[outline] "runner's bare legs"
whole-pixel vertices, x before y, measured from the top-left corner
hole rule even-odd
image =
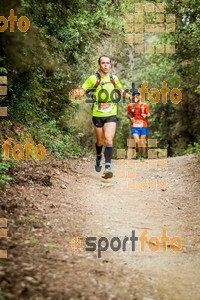
[[[97,144],[97,149],[101,147],[104,144],[106,148],[105,149],[104,156],[105,154],[105,167],[110,167],[112,155],[112,150],[113,140],[115,133],[116,127],[116,123],[114,122],[106,122],[108,123],[104,123],[104,125],[102,128],[96,127],[94,127],[97,141],[96,146]]]
[[[136,152],[140,151],[139,146],[140,138],[139,140],[139,135],[137,134],[133,134],[133,137],[135,142]]]
[[[140,147],[141,151],[140,149],[141,153],[141,156],[144,157],[145,156],[146,148],[146,135],[141,135],[140,141],[140,145],[141,149]]]
[[[136,150],[139,150],[141,156],[144,157],[146,150],[146,135],[141,135],[141,136],[140,138],[138,134],[133,134],[133,137],[135,141],[136,145]]]

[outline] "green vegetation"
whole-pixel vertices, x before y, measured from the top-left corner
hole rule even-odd
[[[0,155],[0,191],[2,190],[4,191],[6,184],[8,184],[10,182],[11,178],[8,174],[8,173],[11,169],[13,165],[13,162],[11,161],[5,163]]]
[[[191,144],[188,145],[188,147],[184,153],[187,154],[195,154],[200,162],[200,144],[198,143],[194,143],[193,145]]]
[[[14,295],[8,292],[4,292],[0,291],[0,300],[5,300],[10,298],[11,299]]]
[[[166,12],[176,15],[176,32],[171,34],[159,34],[151,42],[160,44],[171,43],[176,45],[176,52],[172,55],[142,54],[136,55],[133,47],[124,43],[124,21],[126,12],[133,12],[134,3],[143,1],[91,0],[66,0],[62,1],[16,0],[7,1],[3,0],[1,4],[1,14],[8,18],[10,9],[14,9],[16,16],[26,15],[30,20],[31,24],[30,29],[25,33],[21,33],[18,29],[10,33],[8,29],[0,35],[0,75],[8,75],[8,95],[1,99],[1,106],[8,106],[8,118],[1,118],[1,139],[6,140],[8,136],[23,144],[26,136],[30,136],[33,142],[43,144],[49,154],[58,157],[77,157],[93,150],[92,125],[90,118],[90,108],[88,104],[81,105],[70,103],[69,98],[69,91],[81,84],[87,76],[96,73],[98,57],[104,53],[112,57],[113,73],[118,75],[124,88],[130,88],[133,81],[138,88],[142,82],[147,81],[149,89],[153,87],[160,89],[162,81],[166,81],[170,89],[177,87],[182,91],[183,99],[181,103],[176,106],[169,101],[165,104],[151,105],[152,117],[150,124],[151,132],[150,137],[159,138],[160,142],[159,147],[167,147],[169,156],[183,154],[190,143],[194,147],[200,143],[199,68],[199,57],[200,22],[197,0],[167,0],[165,4]],[[126,117],[126,104],[121,103],[119,107],[120,119],[114,145],[118,148],[126,147],[126,140],[129,135],[129,123]],[[5,173],[8,164],[0,162],[1,170],[1,186],[10,179]],[[151,41],[151,35],[147,42]],[[155,3],[161,1],[151,1]]]

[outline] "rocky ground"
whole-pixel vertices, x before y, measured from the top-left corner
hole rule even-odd
[[[13,179],[11,184],[1,196],[0,205],[0,217],[8,220],[8,238],[1,238],[1,249],[8,249],[8,259],[0,259],[0,299],[29,299],[33,300],[54,299],[132,299],[136,300],[181,299],[199,299],[200,291],[199,283],[200,279],[199,234],[200,166],[194,156],[182,156],[159,161],[151,160],[143,162],[120,160],[113,161],[115,176],[109,180],[102,179],[100,173],[95,173],[93,164],[94,158],[88,157],[78,160],[45,160],[39,163],[32,161],[24,162],[15,167],[12,175]],[[133,243],[130,239],[133,231],[138,238],[146,232],[146,239],[143,244],[145,251],[141,251],[142,240],[135,241],[135,252],[132,248]],[[166,250],[161,239],[164,229],[170,238],[166,245]],[[85,250],[93,247],[87,243],[93,237],[93,245],[97,248],[94,252]],[[121,250],[125,239],[127,239],[125,252]]]

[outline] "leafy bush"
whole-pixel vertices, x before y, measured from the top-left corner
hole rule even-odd
[[[81,146],[80,141],[81,137],[77,131],[67,123],[67,127],[63,129],[60,128],[57,121],[53,119],[45,123],[39,122],[35,124],[29,128],[30,133],[34,140],[35,140],[39,143],[44,145],[47,151],[48,152],[53,155],[60,158],[63,157],[74,157],[81,156],[85,154],[87,150],[86,148]]]
[[[200,162],[200,143],[195,142],[192,146],[192,144],[189,144],[187,150],[186,149],[185,154],[195,154]]]
[[[5,186],[10,182],[11,178],[8,174],[9,170],[13,167],[14,162],[11,160],[6,162],[4,161],[3,160],[2,155],[0,158],[0,191],[4,191],[5,190]]]

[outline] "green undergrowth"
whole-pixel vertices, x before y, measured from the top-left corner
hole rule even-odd
[[[87,148],[84,146],[82,146],[82,135],[77,129],[73,127],[73,122],[70,123],[66,113],[64,113],[57,120],[49,117],[45,112],[37,111],[37,119],[36,117],[25,120],[23,118],[23,124],[20,123],[18,119],[12,122],[10,121],[3,121],[4,133],[4,140],[6,140],[9,136],[12,140],[12,147],[16,144],[21,144],[24,148],[24,152],[25,150],[26,139],[29,138],[33,148],[39,144],[41,144],[46,148],[46,153],[53,157],[60,158],[64,158],[68,157],[71,158],[83,156],[87,152]],[[14,133],[10,128],[14,127]],[[31,157],[34,155],[32,150],[31,152]]]
[[[58,158],[70,157],[70,158],[83,156],[86,152],[87,150],[80,145],[80,139],[81,137],[79,133],[77,132],[72,128],[68,128],[68,130],[63,130],[59,128],[56,120],[51,120],[45,124],[39,125],[34,126],[36,127],[29,128],[31,134],[34,138],[36,140],[46,148],[47,152]]]
[[[3,160],[3,156],[0,156],[0,191],[4,191],[7,184],[11,181],[11,177],[9,175],[9,171],[13,168],[14,164],[14,161],[13,160],[5,161]]]
[[[189,145],[186,151],[185,150],[185,154],[195,154],[195,155],[198,159],[200,162],[200,143],[195,142],[194,144],[189,144]]]
[[[14,165],[18,162],[22,161],[26,159],[27,150],[26,147],[27,140],[28,138],[32,146],[30,153],[30,159],[36,159],[34,152],[35,147],[39,144],[44,145],[46,152],[45,157],[64,158],[76,158],[80,157],[84,155],[88,152],[87,148],[82,142],[83,137],[81,133],[69,123],[67,118],[63,115],[59,120],[51,119],[46,117],[39,119],[34,118],[34,120],[22,124],[17,121],[13,122],[6,120],[2,122],[3,130],[1,134],[0,159],[0,191],[5,191],[5,187],[10,182],[12,178],[9,174]],[[13,155],[12,151],[15,145],[19,145],[23,147],[23,158],[17,161]],[[8,160],[5,160],[4,153],[5,150],[2,147],[9,137],[10,143],[9,156]],[[16,152],[17,155],[20,152]]]

